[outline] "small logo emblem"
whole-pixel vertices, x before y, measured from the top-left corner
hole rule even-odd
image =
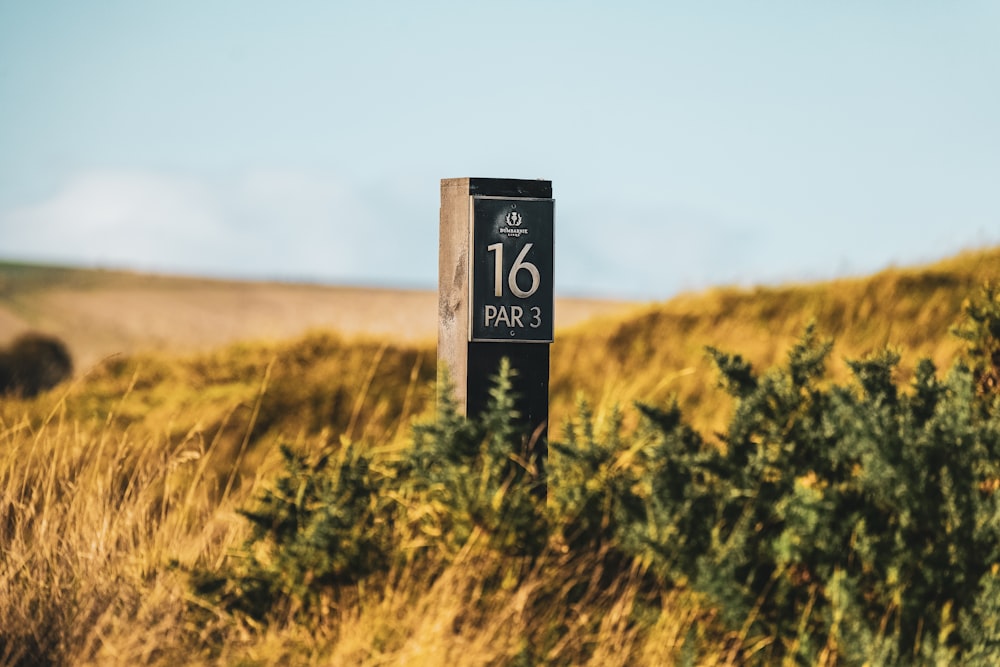
[[[511,209],[504,218],[504,223],[499,226],[498,232],[510,238],[516,238],[529,233],[529,229],[521,226],[524,222],[524,218],[516,208],[516,205],[512,205]]]

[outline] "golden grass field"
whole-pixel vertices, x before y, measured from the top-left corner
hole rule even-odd
[[[284,341],[314,330],[329,330],[345,336],[383,338],[398,343],[432,344],[437,335],[437,297],[435,291],[355,287],[341,287],[307,284],[214,280],[101,270],[47,268],[0,264],[0,345],[27,330],[42,330],[63,339],[71,349],[79,369],[86,370],[109,355],[153,351],[175,353],[205,351],[238,341]],[[557,298],[556,309],[557,327],[565,328],[599,315],[624,313],[636,307],[636,303],[582,298]]]
[[[501,556],[469,548],[430,587],[417,572],[396,571],[375,591],[359,586],[354,601],[328,610],[310,626],[282,619],[265,627],[226,615],[191,596],[184,568],[218,566],[247,535],[247,523],[236,513],[268,485],[276,469],[278,443],[312,450],[336,442],[361,442],[387,450],[406,446],[410,424],[433,404],[435,300],[433,293],[214,281],[0,264],[0,344],[30,327],[65,339],[77,360],[76,378],[32,400],[0,399],[0,665],[509,665],[543,619],[558,618],[565,635],[547,654],[546,665],[732,665],[771,640],[721,628],[715,610],[682,590],[659,601],[660,619],[640,633],[629,619],[641,609],[642,582],[627,575],[604,587],[592,583],[576,606],[564,609],[557,595],[543,604],[524,605],[534,590],[600,581],[598,555],[568,553],[555,571],[532,572],[487,599],[479,599],[485,562]],[[599,421],[617,406],[624,408],[626,427],[636,419],[630,403],[678,401],[692,423],[708,432],[724,423],[729,408],[703,351],[706,344],[741,353],[761,369],[780,361],[810,320],[836,343],[830,365],[833,378],[847,375],[843,361],[892,345],[903,355],[899,373],[905,376],[924,355],[945,368],[958,346],[949,334],[966,298],[984,281],[1000,279],[1000,248],[972,252],[929,266],[886,270],[872,276],[805,285],[713,289],[651,304],[559,299],[557,339],[552,349],[552,437],[557,438],[581,396],[591,403]]]

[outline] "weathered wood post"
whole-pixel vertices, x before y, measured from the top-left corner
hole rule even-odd
[[[441,180],[439,256],[439,310],[438,367],[447,369],[459,403],[470,417],[480,414],[487,408],[492,376],[496,375],[501,359],[507,357],[516,373],[512,381],[524,434],[542,471],[547,455],[549,346],[553,339],[554,312],[553,279],[554,204],[551,181],[483,178],[457,178]]]

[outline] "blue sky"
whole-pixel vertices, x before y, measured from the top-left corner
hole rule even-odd
[[[188,2],[77,2],[0,0],[0,258],[225,276],[434,288],[436,278],[439,183],[441,178],[469,176],[551,179],[557,203],[556,292],[657,299],[710,285],[812,280],[934,260],[961,250],[1000,243],[1000,2],[554,2]]]

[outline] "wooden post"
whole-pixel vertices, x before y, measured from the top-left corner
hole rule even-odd
[[[501,359],[507,357],[516,373],[513,383],[521,425],[541,470],[547,456],[549,346],[553,339],[554,312],[553,277],[554,204],[551,181],[483,178],[458,178],[441,180],[439,255],[439,310],[438,367],[446,369],[455,389],[457,401],[469,417],[481,414],[487,408],[491,378],[496,375]]]

